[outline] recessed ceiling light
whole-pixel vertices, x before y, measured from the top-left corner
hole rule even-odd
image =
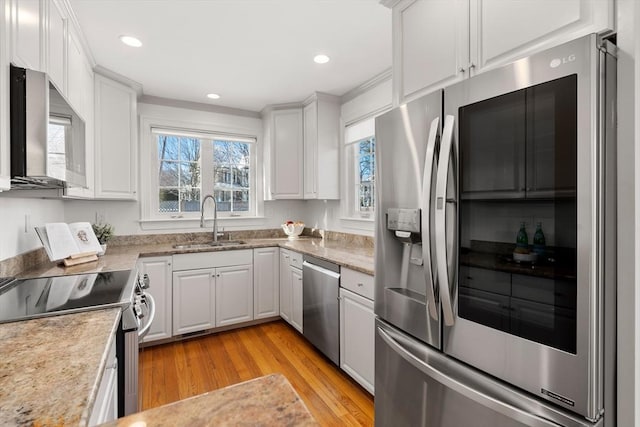
[[[327,55],[321,54],[314,56],[314,62],[319,63],[317,64],[322,64],[326,63],[330,61],[330,59]]]
[[[213,99],[219,99],[220,97],[220,95],[215,93],[210,93],[206,95],[208,98]]]
[[[142,42],[138,39],[137,38],[132,36],[122,35],[121,37],[120,35],[120,40],[125,44],[132,47],[140,47],[142,46]]]

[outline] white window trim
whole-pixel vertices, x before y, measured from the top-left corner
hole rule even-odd
[[[342,173],[343,179],[341,205],[342,215],[340,219],[344,225],[350,228],[361,229],[369,229],[371,223],[375,222],[375,208],[365,215],[356,211],[356,205],[358,196],[355,192],[355,186],[357,177],[355,168],[353,161],[349,153],[349,149],[358,141],[375,135],[375,117],[380,114],[371,114],[351,123],[343,124],[342,140],[341,143],[342,147],[341,151],[343,158],[341,175]],[[361,228],[358,224],[362,224]]]
[[[233,139],[240,141],[253,139],[253,151],[250,159],[252,199],[255,209],[250,213],[238,215],[225,212],[218,212],[219,225],[248,224],[264,218],[263,184],[258,166],[262,161],[261,136],[255,134],[255,129],[251,129],[198,122],[191,122],[144,115],[140,115],[140,119],[141,187],[142,194],[140,206],[140,224],[146,229],[167,229],[177,226],[181,228],[200,228],[200,212],[194,212],[184,213],[173,218],[169,216],[160,214],[153,207],[158,204],[152,197],[158,193],[157,166],[157,146],[153,129],[174,130],[178,133],[183,134],[199,135],[211,138],[211,136]],[[208,226],[213,219],[213,210],[207,207],[205,214]]]

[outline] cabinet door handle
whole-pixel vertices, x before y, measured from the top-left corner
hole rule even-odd
[[[363,283],[357,283],[358,288],[359,287],[363,287],[364,286]]]

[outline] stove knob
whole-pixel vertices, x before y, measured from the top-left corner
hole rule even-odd
[[[144,317],[144,312],[143,314],[142,310],[138,304],[134,305],[134,313],[137,318],[141,318]]]
[[[142,281],[141,288],[144,289],[148,289],[150,286],[150,280],[148,274],[145,273],[143,276]]]

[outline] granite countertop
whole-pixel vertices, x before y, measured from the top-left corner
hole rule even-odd
[[[209,426],[232,425],[271,426],[319,426],[301,399],[284,376],[280,374],[274,374],[237,384],[124,417],[110,423],[103,424],[103,427],[143,425],[148,426]]]
[[[108,351],[114,339],[120,318],[120,308],[114,308],[0,324],[0,340],[2,347],[0,354],[0,425],[57,426],[69,425],[82,426],[87,425],[90,413],[93,408],[102,374],[107,362]]]
[[[290,240],[286,238],[242,239],[246,243],[228,246],[187,249],[174,249],[175,242],[138,245],[133,244],[129,245],[109,246],[105,254],[96,261],[69,267],[49,264],[33,270],[28,271],[19,275],[20,278],[42,277],[133,269],[139,257],[162,256],[187,253],[210,252],[277,246],[310,255],[339,264],[344,267],[372,275],[374,274],[373,248],[359,246],[339,241],[308,237],[303,237],[296,240]]]
[[[0,425],[31,425],[35,426],[86,425],[94,403],[111,342],[115,335],[120,317],[120,308],[115,308],[48,317],[0,325]],[[197,421],[200,425],[219,424],[224,419],[233,424],[234,416],[257,417],[255,425],[317,425],[284,377],[271,376],[142,413],[142,417],[153,417],[153,424],[157,426],[160,419],[166,425],[176,425],[176,420],[188,424]],[[307,237],[294,240],[283,238],[243,239],[245,244],[191,249],[174,249],[175,241],[138,245],[130,243],[108,247],[106,254],[94,262],[69,267],[48,263],[17,275],[21,278],[43,277],[133,269],[139,257],[160,256],[186,253],[209,252],[277,246],[321,258],[364,273],[373,274],[373,248],[341,241]],[[208,420],[191,418],[196,414],[204,415]]]

